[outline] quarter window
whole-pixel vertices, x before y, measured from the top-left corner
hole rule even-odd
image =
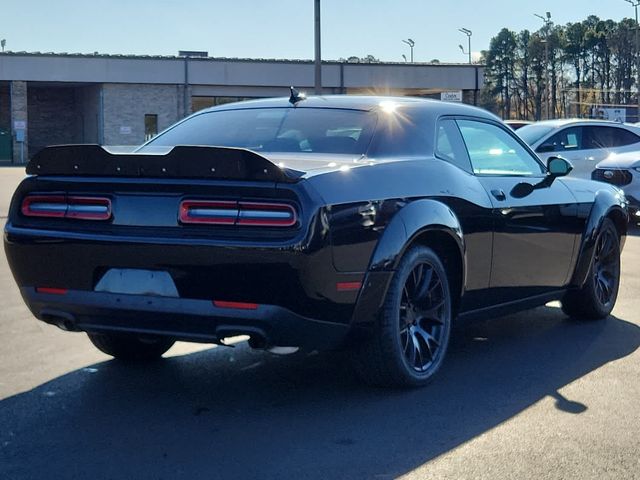
[[[478,121],[462,120],[456,120],[466,146],[474,173],[480,175],[511,175],[515,176],[536,175],[541,175],[544,171],[542,166],[510,133],[495,125]]]
[[[441,120],[438,124],[438,128],[436,144],[436,156],[451,163],[468,172],[472,171],[469,157],[465,148],[463,140],[455,120]]]

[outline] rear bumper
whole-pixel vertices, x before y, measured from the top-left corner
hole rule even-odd
[[[238,335],[248,335],[264,341],[267,345],[290,346],[323,349],[337,348],[344,342],[350,329],[348,325],[311,319],[294,313],[286,308],[270,305],[259,305],[254,309],[217,308],[211,301],[192,299],[106,293],[89,291],[69,290],[63,294],[39,293],[32,287],[22,287],[21,293],[29,308],[38,319],[70,331],[103,332],[125,332],[143,335],[159,335],[185,341],[209,343],[217,343],[223,338]]]

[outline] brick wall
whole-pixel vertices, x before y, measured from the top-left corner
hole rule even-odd
[[[158,116],[158,130],[161,131],[183,117],[183,87],[174,85],[111,84],[103,84],[104,145],[138,145],[144,142],[144,135],[145,131],[144,120],[145,114],[154,114]]]
[[[29,85],[27,97],[28,105],[28,140],[29,154],[32,156],[46,146],[59,144],[82,143],[81,113],[76,96],[76,88],[70,87],[40,87]]]

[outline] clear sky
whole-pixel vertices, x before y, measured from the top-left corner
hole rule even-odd
[[[180,50],[207,50],[211,56],[228,57],[313,59],[313,0],[55,0],[0,0],[0,37],[7,40],[6,50],[23,51],[175,55]],[[634,15],[633,8],[623,0],[454,0],[322,0],[322,57],[326,59],[372,54],[384,61],[402,61],[402,54],[409,56],[409,47],[400,41],[411,37],[415,42],[414,61],[429,61],[436,58],[444,62],[463,62],[467,59],[459,50],[458,44],[466,45],[466,37],[457,30],[462,26],[473,31],[472,51],[487,49],[491,37],[504,27],[518,31],[525,28],[536,31],[543,23],[533,15],[550,11],[555,22],[562,23],[581,20],[592,14],[617,20]]]

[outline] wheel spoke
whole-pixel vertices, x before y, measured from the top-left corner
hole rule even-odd
[[[433,276],[433,268],[427,267],[421,270],[422,274],[416,289],[415,295],[414,297],[417,301],[425,299],[429,293],[432,280]]]
[[[421,327],[417,327],[415,330],[415,334],[421,338],[423,342],[427,349],[427,352],[429,356],[429,361],[433,361],[434,359],[436,349],[437,351],[438,343],[433,335],[427,332]]]

